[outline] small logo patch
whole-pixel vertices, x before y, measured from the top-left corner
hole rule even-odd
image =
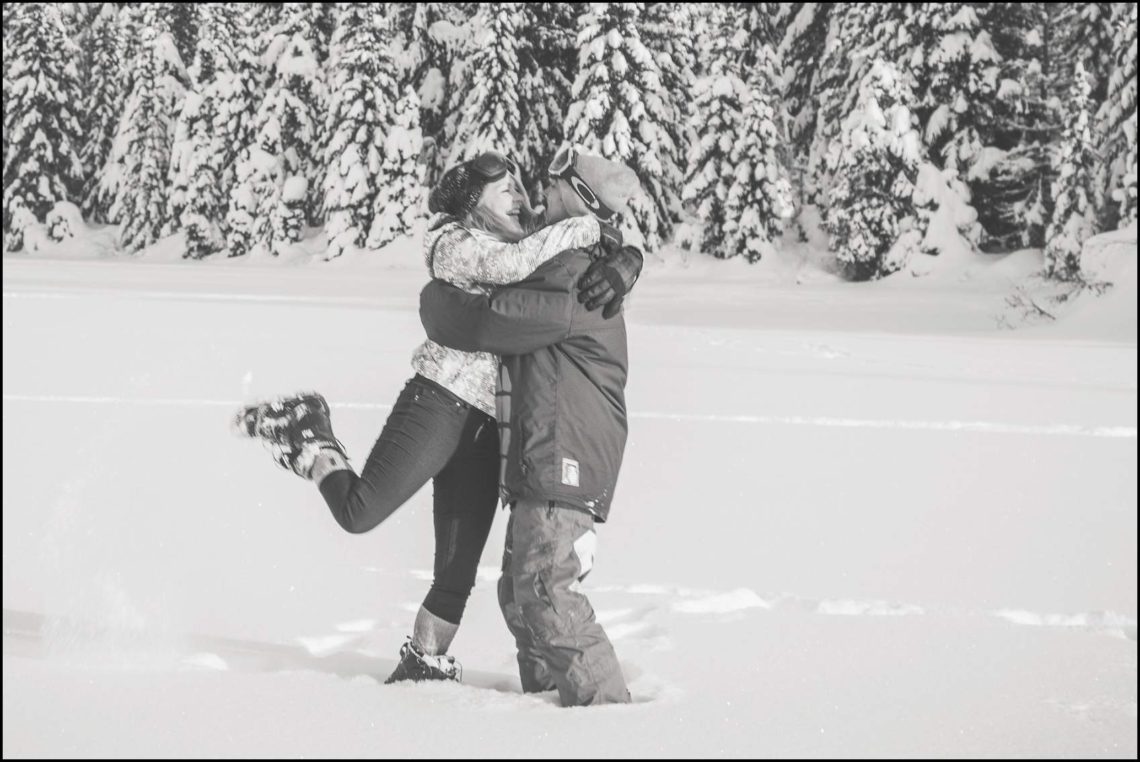
[[[562,458],[562,483],[565,485],[579,487],[579,465],[577,461],[569,458]]]

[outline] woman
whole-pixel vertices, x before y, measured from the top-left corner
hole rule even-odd
[[[412,360],[415,375],[406,383],[359,477],[349,467],[344,449],[331,430],[328,405],[320,394],[311,393],[248,407],[239,412],[236,424],[241,433],[267,441],[280,465],[317,484],[336,521],[347,531],[360,534],[380,524],[429,480],[434,480],[433,515],[436,543],[433,583],[418,612],[412,637],[402,646],[400,662],[388,680],[460,679],[460,666],[447,652],[456,632],[473,585],[498,500],[499,462],[498,430],[494,415],[497,360],[492,354],[451,350],[429,340],[419,347]],[[497,153],[486,153],[449,169],[429,198],[429,209],[436,214],[425,238],[425,256],[430,274],[476,294],[524,278],[540,264],[563,250],[598,245],[603,231],[596,217],[570,217],[527,236],[527,226],[533,218],[514,163]]]

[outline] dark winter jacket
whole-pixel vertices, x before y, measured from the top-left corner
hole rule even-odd
[[[590,511],[601,522],[608,516],[627,437],[627,420],[624,393],[628,365],[625,324],[621,314],[605,320],[601,310],[587,311],[577,300],[576,282],[590,264],[590,254],[580,248],[556,255],[520,282],[496,289],[490,296],[467,293],[441,280],[432,280],[421,292],[420,318],[431,340],[467,352],[484,351],[502,355],[497,402],[502,463],[501,482],[505,500],[553,500]]]

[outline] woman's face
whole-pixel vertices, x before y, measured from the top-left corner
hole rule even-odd
[[[489,182],[484,188],[478,204],[481,209],[501,230],[491,232],[498,232],[513,240],[518,240],[525,237],[525,231],[520,220],[520,212],[526,200],[517,178],[513,175],[507,173],[502,178]]]

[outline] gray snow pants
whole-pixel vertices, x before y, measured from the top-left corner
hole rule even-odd
[[[574,706],[629,702],[631,698],[613,648],[586,597],[578,591],[578,583],[592,568],[595,540],[593,516],[583,511],[556,505],[549,501],[520,501],[513,505],[508,525],[502,571],[498,586],[499,603],[507,624],[515,638],[523,692],[537,692],[557,688],[562,706]]]

